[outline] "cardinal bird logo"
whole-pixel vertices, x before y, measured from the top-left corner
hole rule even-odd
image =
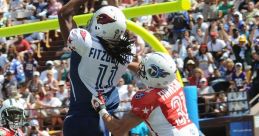
[[[163,71],[165,70],[160,68],[156,65],[152,64],[148,70],[147,71],[151,77],[156,78],[163,77],[163,78],[167,76],[168,75],[170,75],[170,73]]]
[[[97,24],[103,24],[101,25],[105,24],[112,23],[116,21],[116,20],[112,18],[106,14],[101,14],[97,16]]]

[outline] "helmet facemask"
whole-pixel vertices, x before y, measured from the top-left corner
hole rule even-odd
[[[141,62],[139,65],[139,67],[138,72],[137,72],[140,78],[148,78],[146,76],[145,65]]]
[[[174,61],[170,55],[163,53],[157,52],[152,53],[146,54],[146,55],[141,61],[138,72],[139,77],[142,82],[143,83],[150,88],[167,88],[169,84],[175,80],[176,70],[176,65]]]
[[[5,125],[9,126],[10,129],[17,130],[19,127],[23,126],[24,121],[25,117],[25,115],[24,110],[16,107],[12,107],[4,109],[1,115],[3,125]]]

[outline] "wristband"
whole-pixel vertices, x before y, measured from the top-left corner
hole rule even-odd
[[[109,114],[106,109],[103,109],[99,111],[99,115],[102,117],[106,114],[108,114],[109,116]]]
[[[103,109],[106,109],[106,106],[103,104],[100,105],[100,106],[96,108],[96,111],[99,112]],[[100,103],[99,102],[99,104],[100,104]]]

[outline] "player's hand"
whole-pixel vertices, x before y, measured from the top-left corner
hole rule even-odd
[[[98,112],[100,116],[102,116],[107,113],[108,114],[108,112],[106,110],[106,108],[104,100],[100,97],[98,98],[93,95],[91,101],[91,103],[94,109]]]

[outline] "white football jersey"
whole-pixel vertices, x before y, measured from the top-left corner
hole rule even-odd
[[[74,29],[72,29],[68,38],[67,44],[69,48],[76,52],[81,56],[81,60],[70,60],[73,61],[80,61],[78,67],[78,74],[81,80],[85,86],[92,94],[97,95],[97,91],[102,91],[104,94],[112,89],[112,87],[116,86],[117,82],[121,77],[124,72],[126,71],[128,64],[124,65],[120,64],[119,62],[114,59],[111,58],[111,57],[99,42],[99,41],[96,37],[92,37],[88,31],[84,29],[78,28]],[[130,63],[133,59],[134,58],[130,55],[127,59],[128,59]],[[72,89],[75,84],[78,84],[74,82],[76,81],[72,81]],[[70,73],[70,77],[71,76],[75,73]],[[135,52],[135,49],[132,49],[133,53]]]

